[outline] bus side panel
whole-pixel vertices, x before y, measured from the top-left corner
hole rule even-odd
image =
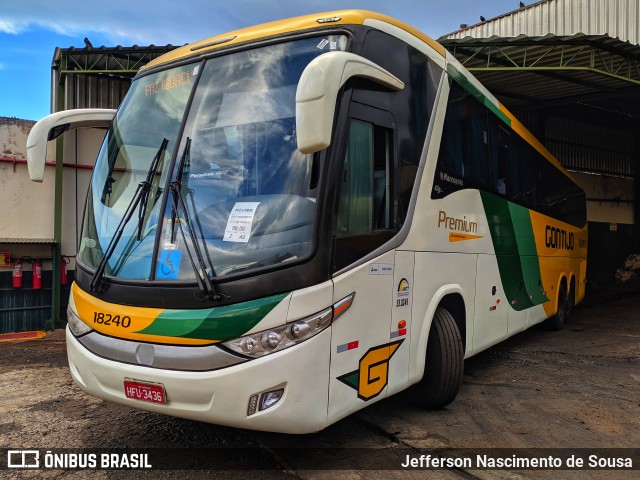
[[[448,294],[453,293],[461,295],[464,301],[466,319],[465,358],[472,353],[474,306],[477,255],[471,254],[440,253],[435,252],[415,252],[415,268],[413,293],[414,297],[412,313],[413,321],[411,333],[411,345],[410,382],[415,383],[421,379],[424,372],[426,347],[429,331],[436,308],[443,297]]]
[[[488,255],[480,254],[477,260],[477,267],[475,305],[475,313],[473,333],[473,345],[475,353],[491,346],[507,337],[507,317],[509,313],[509,307],[503,287],[495,255]]]
[[[395,259],[394,286],[392,301],[392,311],[390,327],[390,341],[411,338],[412,326],[412,305],[414,301],[414,273],[415,253],[408,251],[396,251]],[[409,386],[409,378],[410,346],[408,345],[396,351],[392,362],[389,362],[389,382],[387,396],[396,393]],[[421,301],[420,294],[417,301]]]
[[[534,234],[537,253],[539,257],[542,280],[542,285],[550,301],[543,305],[548,318],[556,313],[558,292],[562,279],[566,279],[567,288],[569,288],[572,275],[576,280],[576,300],[582,299],[584,288],[584,275],[586,271],[587,237],[587,229],[575,227],[533,211],[530,214]]]
[[[334,321],[332,328],[328,423],[332,423],[386,396],[390,363],[397,362],[395,357],[400,350],[410,348],[402,338],[391,340],[389,329],[394,289],[395,251],[390,251],[368,262],[334,278],[334,303],[355,292],[355,296],[352,306],[341,316]]]

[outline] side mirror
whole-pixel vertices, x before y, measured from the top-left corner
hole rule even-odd
[[[355,77],[365,78],[396,91],[404,89],[404,83],[396,77],[378,65],[360,56],[346,52],[330,52],[321,55],[310,62],[302,73],[296,92],[296,125],[298,149],[304,154],[316,152],[330,146],[338,92],[348,79]]]
[[[109,127],[116,113],[115,109],[72,109],[51,114],[38,121],[31,130],[27,139],[27,161],[30,179],[35,182],[43,182],[44,172],[47,142],[61,136],[65,131],[80,128],[103,127]]]

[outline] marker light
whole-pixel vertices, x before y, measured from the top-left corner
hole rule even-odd
[[[280,389],[268,392],[263,393],[260,398],[259,411],[265,410],[273,406],[281,400],[285,389],[281,388]]]
[[[321,332],[331,324],[333,316],[333,309],[330,307],[316,314],[306,318],[274,328],[264,331],[255,333],[227,341],[221,344],[233,351],[249,357],[258,358],[290,347],[307,340]]]
[[[253,415],[256,412],[257,408],[258,400],[258,395],[256,394],[257,395],[252,395],[249,400],[247,411],[247,416]]]
[[[323,18],[317,19],[317,23],[322,24],[328,23],[332,23],[339,22],[341,19],[341,17],[339,17],[335,16],[337,17],[333,17]]]

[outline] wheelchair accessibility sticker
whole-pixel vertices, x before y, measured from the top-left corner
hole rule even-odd
[[[180,250],[162,250],[158,262],[156,277],[158,279],[162,279],[173,280],[178,279],[179,270],[182,253]]]

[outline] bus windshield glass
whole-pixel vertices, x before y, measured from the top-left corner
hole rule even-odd
[[[132,279],[193,280],[199,269],[212,278],[301,260],[312,253],[318,188],[312,180],[312,155],[304,155],[297,150],[295,126],[295,94],[298,81],[306,65],[320,54],[346,48],[346,36],[327,35],[271,45],[212,58],[200,63],[183,66],[139,78],[134,83],[103,144],[92,179],[78,260],[95,270],[118,228],[122,233],[106,265],[106,276]],[[137,203],[131,219],[119,227],[127,209],[135,202],[136,190],[146,178],[152,178],[151,190]]]

